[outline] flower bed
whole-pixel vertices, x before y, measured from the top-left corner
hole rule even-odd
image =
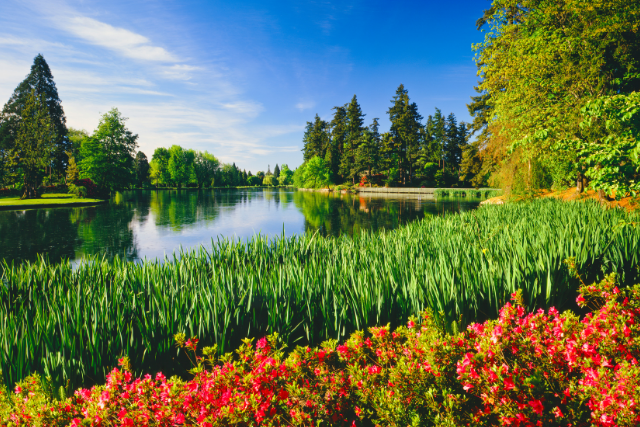
[[[612,275],[596,285],[582,286],[577,302],[590,311],[581,319],[570,312],[560,313],[555,309],[526,313],[520,292],[501,309],[499,319],[472,325],[462,334],[450,336],[427,313],[392,332],[388,327],[369,328],[369,333],[355,332],[343,345],[331,340],[317,348],[299,347],[286,354],[275,334],[254,344],[248,339],[235,353],[215,359],[215,347],[198,351],[196,338],[176,337],[177,343],[194,361],[193,378],[188,381],[156,375],[133,378],[126,358],[107,376],[106,385],[76,391],[70,399],[54,400],[55,393],[35,375],[18,384],[13,392],[0,393],[1,426],[146,426],[198,425],[202,426],[363,425],[541,426],[546,425],[579,426],[639,425],[640,388],[639,350],[640,286],[619,290]]]

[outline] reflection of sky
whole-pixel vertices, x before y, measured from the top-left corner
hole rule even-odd
[[[217,217],[213,218],[213,212],[205,212],[194,223],[176,228],[169,226],[157,226],[155,215],[152,211],[142,222],[134,220],[131,227],[136,237],[139,257],[151,259],[169,256],[181,246],[185,249],[190,249],[202,246],[206,248],[211,246],[212,239],[232,238],[246,240],[259,233],[264,236],[274,237],[282,235],[283,225],[286,236],[304,233],[304,215],[298,210],[292,202],[286,203],[277,203],[274,199],[269,200],[259,194],[254,193],[251,198],[236,204],[232,203],[223,203],[215,206]]]

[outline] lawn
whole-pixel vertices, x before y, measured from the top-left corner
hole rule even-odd
[[[36,207],[39,205],[56,205],[58,204],[63,205],[77,203],[98,203],[102,201],[98,199],[79,198],[72,194],[53,193],[51,194],[43,194],[41,198],[37,199],[32,199],[22,200],[18,197],[6,197],[0,198],[0,207],[17,206],[31,206]]]

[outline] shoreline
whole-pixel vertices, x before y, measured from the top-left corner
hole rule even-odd
[[[70,207],[82,207],[93,206],[108,203],[108,200],[97,200],[99,201],[85,202],[79,202],[57,203],[28,204],[6,205],[0,205],[0,211],[11,210],[26,210],[47,208]]]

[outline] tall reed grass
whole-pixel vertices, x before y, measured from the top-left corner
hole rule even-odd
[[[75,268],[68,262],[52,264],[45,260],[19,265],[2,264],[0,287],[0,359],[4,381],[9,385],[35,371],[51,377],[55,383],[89,384],[102,379],[121,355],[129,355],[137,372],[162,369],[165,374],[179,373],[179,355],[173,345],[172,336],[179,332],[198,336],[203,344],[216,342],[222,352],[230,351],[246,336],[259,336],[276,331],[290,344],[317,343],[328,338],[340,339],[351,332],[373,324],[399,323],[429,307],[453,330],[469,322],[494,317],[513,291],[522,288],[530,308],[554,306],[560,308],[573,307],[577,283],[562,261],[573,256],[578,268],[592,279],[612,270],[619,273],[626,284],[639,279],[640,227],[627,224],[640,218],[618,210],[606,210],[593,203],[565,203],[547,199],[499,206],[490,206],[457,215],[427,218],[391,232],[362,233],[354,237],[326,238],[312,234],[269,240],[262,235],[245,242],[218,240],[211,248],[179,253],[163,262],[85,261]]]
[[[490,198],[502,195],[503,191],[499,189],[459,189],[441,188],[437,188],[434,193],[437,198],[442,197],[469,197],[486,198]]]

